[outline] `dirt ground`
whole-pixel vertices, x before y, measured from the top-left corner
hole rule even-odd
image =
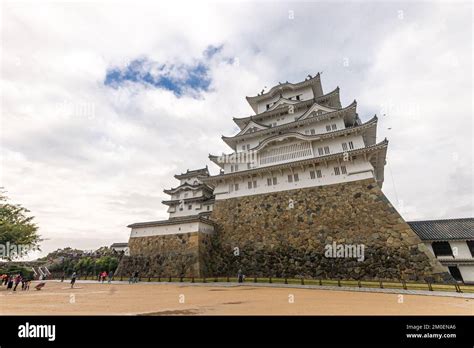
[[[175,284],[122,284],[77,283],[75,289],[70,289],[68,281],[63,283],[51,281],[40,291],[34,290],[32,286],[30,291],[7,292],[4,286],[0,287],[0,315],[136,315],[140,314],[151,315],[474,315],[474,299],[413,295],[403,295],[403,299],[396,294],[371,293],[309,289],[253,287],[249,285],[232,287],[179,285]]]

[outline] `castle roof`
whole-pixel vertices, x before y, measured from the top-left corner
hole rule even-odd
[[[323,95],[319,71],[316,76],[310,78],[298,83],[290,83],[288,82],[274,86],[267,92],[256,96],[250,97],[246,97],[246,99],[254,111],[258,113],[258,103],[262,102],[268,99],[272,98],[276,95],[280,94],[284,91],[289,90],[295,90],[303,88],[309,86],[311,86],[313,90],[313,95],[318,96]]]
[[[285,130],[291,128],[298,126],[310,124],[314,122],[337,116],[343,115],[346,123],[354,123],[358,122],[358,117],[356,113],[357,102],[354,100],[351,104],[344,108],[321,114],[316,116],[310,117],[309,116],[313,110],[311,108],[297,120],[292,122],[282,124],[278,126],[261,129],[251,133],[247,133],[229,137],[225,136],[221,137],[224,142],[233,149],[235,150],[237,142],[245,139]]]
[[[208,204],[213,202],[214,200],[213,196],[201,196],[197,197],[191,197],[187,198],[170,200],[166,200],[162,201],[162,204],[170,206],[179,204],[182,202],[185,204],[193,202],[201,202],[204,204]]]
[[[310,107],[315,103],[323,104],[327,103],[331,105],[324,105],[337,109],[341,108],[341,105],[339,97],[339,87],[338,87],[330,92],[321,96],[306,100],[302,101],[291,101],[285,98],[281,98],[280,100],[285,100],[289,104],[294,105],[295,111],[302,107]],[[245,128],[249,121],[254,120],[252,121],[258,122],[264,118],[278,115],[282,112],[286,114],[288,113],[288,108],[276,107],[258,114],[245,117],[237,118],[234,117],[233,120],[239,127],[241,129]]]
[[[309,165],[317,163],[326,163],[333,160],[339,160],[345,156],[346,153],[348,156],[363,155],[368,156],[376,170],[377,181],[381,184],[383,181],[383,166],[385,163],[386,152],[389,140],[385,139],[383,141],[373,145],[365,147],[332,154],[304,159],[297,161],[278,164],[270,166],[266,166],[240,171],[228,173],[223,173],[205,178],[202,180],[207,183],[217,182],[223,179],[245,177],[255,174],[263,173],[292,167]]]
[[[184,184],[178,186],[174,188],[169,189],[165,189],[163,192],[167,194],[172,194],[181,191],[191,190],[195,191],[194,190],[202,189],[212,191],[213,189],[207,185],[205,184],[200,183],[196,185],[193,185],[188,183],[184,183]]]
[[[375,115],[370,120],[362,124],[334,131],[313,135],[296,132],[288,132],[281,134],[277,134],[264,139],[256,146],[247,151],[257,151],[261,149],[271,142],[278,141],[285,138],[296,138],[309,141],[316,140],[321,140],[354,133],[361,132],[366,146],[374,145],[376,138],[376,128],[378,120],[377,116]],[[230,154],[224,154],[220,156],[209,154],[209,159],[216,164],[223,167],[223,163],[219,160],[223,156],[231,158],[237,153],[232,153]]]
[[[183,223],[196,222],[202,222],[211,225],[216,225],[213,221],[201,215],[191,215],[187,216],[171,218],[167,220],[163,220],[146,222],[134,223],[127,226],[127,227],[132,228],[152,227],[157,226],[170,225],[174,225]]]
[[[189,170],[189,169],[184,173],[174,175],[175,178],[180,180],[183,179],[195,177],[204,176],[209,176],[209,173],[207,165],[206,166],[206,167],[199,169],[193,170]]]
[[[407,222],[413,230],[420,238],[421,240],[438,241],[461,240],[474,240],[474,218],[460,218],[456,219],[430,220]]]

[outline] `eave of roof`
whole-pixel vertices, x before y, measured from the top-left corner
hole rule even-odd
[[[337,116],[347,111],[355,110],[357,106],[357,102],[354,100],[353,102],[344,108],[330,112],[325,113],[317,116],[301,119],[265,129],[246,134],[243,134],[230,137],[224,136],[221,137],[224,142],[230,147],[235,150],[236,142],[241,139],[247,137],[253,137],[263,135],[267,133],[286,129],[305,124],[326,119],[326,118],[333,117]]]
[[[202,222],[211,225],[215,226],[215,223],[211,220],[203,217],[199,215],[190,215],[192,216],[187,216],[165,220],[153,221],[148,222],[134,223],[127,226],[127,227],[132,228],[152,227],[157,226],[170,225],[174,225],[183,223],[196,222]]]
[[[371,119],[362,124],[356,126],[334,131],[322,133],[311,135],[304,134],[297,132],[290,132],[279,134],[274,135],[266,138],[253,148],[252,148],[247,151],[255,151],[260,149],[262,145],[275,140],[279,138],[283,138],[286,136],[298,136],[302,139],[311,141],[312,140],[317,140],[335,137],[344,135],[356,132],[363,132],[372,129],[377,126],[378,119],[375,114]],[[223,156],[232,156],[237,154],[235,152],[230,154],[224,154],[220,156],[209,154],[209,159],[215,163],[219,165],[218,159]],[[375,136],[376,134],[375,131],[370,142],[367,141],[366,144],[371,145],[375,144]]]
[[[257,106],[258,102],[271,98],[275,96],[275,94],[280,93],[284,90],[289,90],[287,89],[293,90],[316,84],[319,84],[319,88],[321,86],[320,73],[318,72],[316,76],[297,83],[289,83],[289,82],[273,86],[269,91],[260,95],[254,96],[253,97],[247,96],[246,99],[256,113],[257,111]]]
[[[474,240],[474,218],[460,218],[458,219],[430,220],[418,221],[413,221],[407,222],[416,234],[424,241],[435,241],[464,240]]]
[[[162,204],[170,206],[172,205],[176,205],[182,202],[185,204],[187,203],[194,202],[206,202],[212,200],[214,200],[214,196],[201,196],[197,197],[193,197],[180,199],[169,200],[166,200],[162,201]]]
[[[173,176],[177,179],[183,179],[191,177],[202,176],[208,176],[209,174],[208,168],[206,164],[206,167],[194,170],[187,170],[187,172],[185,173],[177,174]]]
[[[188,183],[183,183],[185,184],[180,185],[175,188],[167,189],[163,190],[163,192],[168,194],[172,194],[176,192],[188,189],[192,190],[196,190],[202,188],[202,189],[206,189],[212,191],[212,188],[205,184],[201,183],[196,185],[192,185]]]
[[[249,121],[252,120],[255,122],[265,117],[269,117],[277,114],[283,110],[280,108],[275,108],[277,109],[265,111],[261,113],[255,115],[251,115],[246,117],[236,118],[234,116],[233,120],[239,127],[241,129],[245,128]],[[321,102],[329,99],[334,96],[339,95],[339,86],[337,88],[330,92],[321,96],[299,102],[293,105],[297,111],[301,106],[311,106],[315,103]],[[339,107],[335,109],[341,109],[339,101]]]
[[[327,162],[327,161],[336,160],[344,157],[346,153],[351,156],[382,150],[386,150],[389,141],[385,138],[383,141],[373,145],[362,148],[321,156],[304,159],[297,161],[278,164],[270,166],[259,167],[254,169],[250,169],[241,171],[211,176],[203,179],[206,183],[211,182],[215,182],[219,180],[238,177],[247,176],[264,172],[268,172],[273,170],[277,170],[295,166],[302,166],[314,163]]]

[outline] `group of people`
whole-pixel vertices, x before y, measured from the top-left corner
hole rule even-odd
[[[6,274],[2,274],[0,278],[0,285],[7,286],[7,290],[17,291],[17,286],[21,284],[21,290],[25,291],[29,290],[31,281],[32,280],[19,274],[13,275]]]
[[[107,273],[108,272],[104,271],[100,273],[99,273],[98,277],[98,281],[104,283],[108,278],[108,283],[111,283],[112,279],[113,279],[114,273],[115,272],[111,271],[107,274]]]
[[[136,271],[130,276],[129,280],[129,284],[135,283],[139,283],[138,282],[140,278],[139,277],[139,273],[140,272]]]

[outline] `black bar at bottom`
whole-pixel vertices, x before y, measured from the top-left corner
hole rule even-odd
[[[2,348],[34,344],[49,345],[102,345],[129,344],[133,346],[145,345],[151,342],[158,342],[162,345],[195,344],[220,345],[250,340],[253,344],[266,345],[273,344],[363,344],[368,345],[399,344],[425,345],[472,346],[474,339],[472,332],[474,317],[462,316],[411,316],[407,317],[397,316],[283,316],[118,316],[0,316],[0,344]],[[31,329],[32,325],[55,325],[54,341],[47,338],[19,337],[20,330],[25,333],[27,328]]]

